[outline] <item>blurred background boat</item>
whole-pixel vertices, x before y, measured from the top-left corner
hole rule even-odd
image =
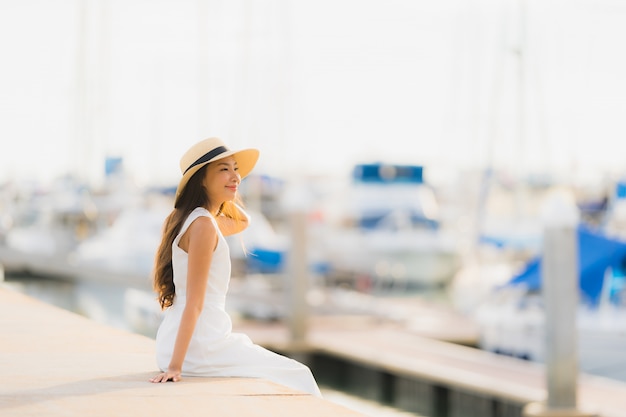
[[[105,161],[105,181],[99,186],[90,185],[72,176],[61,177],[48,186],[30,185],[26,182],[13,184],[11,196],[5,198],[4,223],[3,237],[0,242],[0,262],[8,272],[27,273],[69,279],[75,279],[90,270],[90,266],[83,264],[83,245],[89,245],[112,230],[129,228],[129,224],[114,228],[118,222],[122,213],[144,201],[147,194],[143,189],[136,187],[123,171],[122,159],[108,157]],[[112,262],[116,247],[102,248],[110,258],[105,262]],[[140,240],[145,231],[141,231],[135,238]],[[126,245],[134,250],[136,246]],[[107,279],[101,277],[95,279]]]
[[[68,256],[82,240],[94,234],[102,226],[95,203],[87,187],[70,177],[64,177],[54,182],[49,188],[29,187],[27,183],[15,185],[19,192],[15,191],[10,199],[5,200],[3,237],[0,247],[0,262],[8,272],[18,271],[51,275],[68,273]]]
[[[580,371],[626,381],[626,361],[623,354],[626,349],[626,241],[623,228],[617,226],[622,224],[624,197],[624,184],[618,181],[598,222],[590,223],[584,216],[578,228],[579,306],[577,320]],[[479,348],[502,354],[540,362],[544,362],[545,316],[541,292],[542,283],[541,256],[537,254],[508,276],[508,280],[493,286],[489,292],[469,313],[479,325]]]
[[[312,239],[326,265],[326,279],[335,284],[346,283],[362,291],[374,291],[388,289],[402,291],[446,286],[458,267],[459,257],[458,240],[454,230],[442,221],[436,191],[424,181],[424,167],[419,165],[403,165],[388,163],[357,164],[353,169],[351,181],[346,187],[327,197],[329,203],[323,215],[325,222]]]

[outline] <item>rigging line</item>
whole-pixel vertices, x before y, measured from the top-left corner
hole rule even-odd
[[[500,2],[500,13],[501,18],[500,33],[498,37],[499,42],[496,48],[496,57],[494,60],[494,79],[489,100],[488,114],[491,116],[488,119],[487,146],[487,159],[486,164],[489,169],[492,169],[494,165],[494,151],[498,128],[499,127],[497,111],[501,106],[502,98],[502,88],[504,76],[504,67],[506,47],[507,31],[509,24],[508,15],[502,2]]]
[[[294,102],[294,58],[293,23],[291,19],[292,6],[288,0],[281,0],[278,4],[278,15],[275,24],[278,32],[277,37],[280,51],[279,56],[279,65],[278,70],[280,74],[279,79],[279,109],[277,131],[277,141],[275,142],[279,151],[278,157],[282,160],[287,160],[286,148],[287,137],[291,135],[291,129],[290,122],[292,119],[292,110]]]
[[[502,101],[502,87],[504,75],[504,66],[506,47],[507,31],[509,24],[508,15],[504,6],[501,1],[499,13],[501,23],[497,39],[496,56],[494,60],[493,82],[491,92],[488,103],[488,116],[487,149],[487,156],[481,180],[476,213],[474,242],[476,247],[478,246],[481,232],[483,228],[486,212],[486,204],[490,191],[494,167],[494,149],[497,136],[497,131],[499,126],[498,122],[499,118],[496,114]]]
[[[547,132],[547,111],[545,91],[544,90],[542,81],[541,72],[538,65],[528,65],[532,73],[534,81],[535,102],[537,107],[536,114],[538,122],[538,134],[540,143],[547,145],[543,152],[545,152],[543,160],[544,165],[544,169],[549,166],[552,159],[553,150],[549,143],[549,136]],[[530,58],[531,56],[529,52],[527,52],[533,49],[527,47],[526,51],[527,63],[532,62]],[[530,40],[527,40],[527,45],[530,44]]]
[[[597,30],[592,30],[590,22],[595,16],[589,15],[584,21],[586,32],[591,35],[586,37],[587,44],[580,47],[582,61],[582,65],[578,65],[579,70],[581,97],[590,97],[592,89],[592,65],[597,57],[596,46],[599,41],[599,34]],[[580,158],[579,156],[582,149],[583,138],[582,131],[582,115],[575,114],[574,120],[576,120],[576,128],[572,135],[575,142],[574,150],[572,152],[572,163],[575,175],[581,167]],[[585,113],[588,114],[591,109],[587,108]]]
[[[519,35],[518,44],[516,49],[517,55],[518,78],[517,95],[518,103],[517,126],[518,132],[517,136],[518,158],[518,175],[523,177],[527,169],[526,159],[527,141],[527,114],[526,110],[527,94],[527,76],[526,72],[527,60],[527,13],[526,0],[517,0],[518,4],[519,22]]]
[[[245,143],[249,138],[250,126],[251,122],[250,118],[251,98],[252,91],[251,86],[251,69],[253,58],[252,38],[254,34],[253,24],[256,20],[253,12],[254,2],[247,0],[242,3],[243,11],[243,15],[241,18],[242,26],[241,31],[236,38],[236,44],[239,49],[239,53],[241,56],[241,85],[234,99],[233,111],[235,113],[231,119],[230,133],[231,140],[238,144]]]
[[[463,62],[466,60],[462,57],[463,53],[462,42],[468,38],[462,35],[463,17],[466,13],[470,19],[471,15],[471,7],[467,6],[465,11],[459,11],[456,17],[456,22],[452,44],[453,54],[452,52],[451,66],[452,80],[449,92],[449,99],[448,104],[443,108],[447,108],[442,119],[442,141],[446,145],[446,137],[450,140],[449,136],[455,135],[453,126],[459,123],[458,116],[460,105],[459,90],[461,89],[463,73]],[[446,154],[450,154],[448,146],[442,146],[439,148],[441,161],[446,162]],[[475,142],[477,140],[478,132],[476,128],[472,130]],[[473,110],[480,106],[472,106]],[[445,155],[441,156],[442,152]]]
[[[527,9],[526,0],[517,0],[518,37],[515,50],[517,59],[517,134],[515,136],[517,140],[516,146],[517,150],[517,163],[514,169],[514,179],[515,183],[514,194],[514,213],[515,219],[521,220],[528,211],[528,192],[522,179],[527,175],[528,169],[527,155],[528,145],[527,129],[528,119],[527,110],[526,106],[528,97],[527,92],[527,33]]]
[[[211,76],[211,46],[209,41],[211,36],[209,30],[211,13],[209,0],[197,0],[196,5],[197,45],[197,79],[198,87],[196,92],[197,108],[198,115],[197,122],[198,137],[205,137],[205,132],[209,131],[212,125],[211,98],[212,89]]]

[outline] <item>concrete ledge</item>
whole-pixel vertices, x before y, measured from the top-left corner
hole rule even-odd
[[[0,370],[0,415],[23,416],[107,416],[169,415],[202,416],[284,416],[315,417],[329,415],[340,417],[361,416],[363,415],[333,403],[260,379],[234,378],[184,378],[180,383],[152,384],[147,380],[156,373],[154,340],[108,327],[4,288],[0,287]]]

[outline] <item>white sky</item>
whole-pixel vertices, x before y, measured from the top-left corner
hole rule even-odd
[[[235,148],[253,146],[263,151],[258,170],[281,176],[296,172],[347,175],[355,162],[379,161],[426,164],[427,169],[453,170],[492,163],[515,172],[556,171],[583,174],[623,173],[626,145],[626,51],[626,3],[614,0],[316,0],[221,0],[0,0],[0,182],[14,178],[50,179],[69,171],[97,181],[102,176],[104,155],[124,156],[126,168],[142,183],[176,183],[179,157],[191,143],[209,136],[220,136]],[[518,47],[520,27],[525,27],[523,77],[519,77]],[[520,90],[525,103],[520,112]]]

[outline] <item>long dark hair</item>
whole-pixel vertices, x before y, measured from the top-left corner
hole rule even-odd
[[[173,279],[172,250],[173,241],[179,233],[184,222],[192,211],[198,207],[209,207],[210,202],[207,191],[203,185],[203,180],[208,164],[201,168],[190,178],[179,197],[175,202],[173,211],[169,214],[164,223],[161,241],[155,256],[155,260],[153,278],[153,287],[158,296],[158,300],[162,309],[169,307],[173,304],[175,293],[175,287]]]

